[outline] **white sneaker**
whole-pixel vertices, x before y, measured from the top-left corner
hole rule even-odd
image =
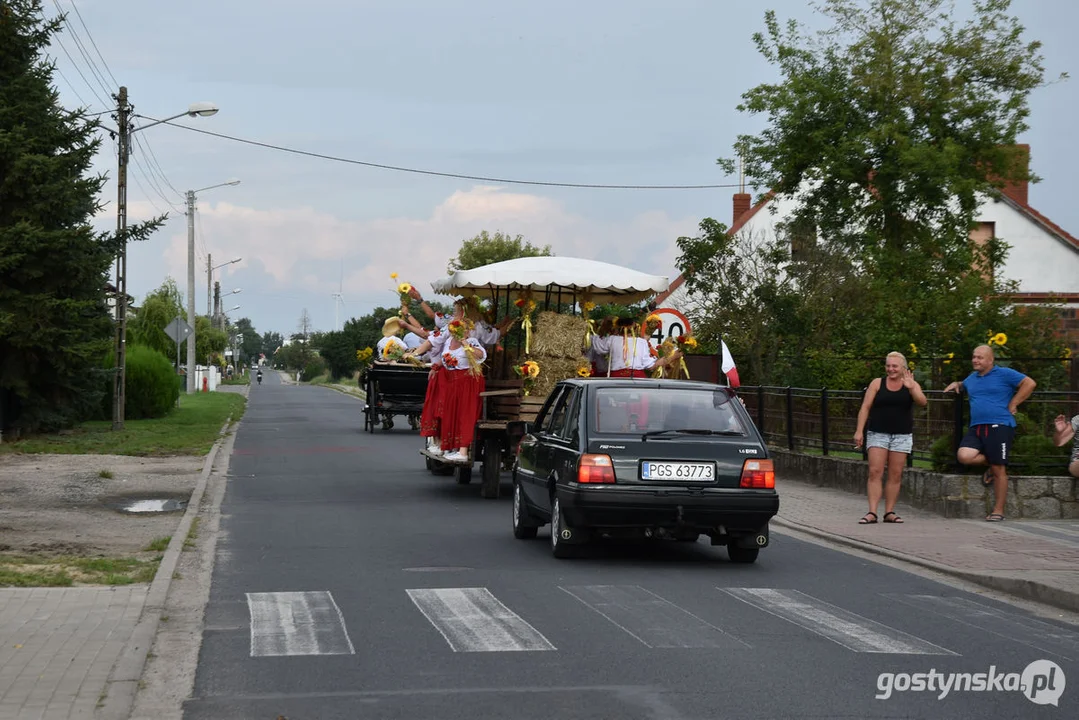
[[[458,451],[452,451],[442,456],[444,460],[451,463],[468,463],[469,461],[467,455],[462,454]]]

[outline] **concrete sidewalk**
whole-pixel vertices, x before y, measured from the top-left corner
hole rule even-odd
[[[188,530],[198,512],[201,497],[221,444],[220,439],[206,457],[200,478],[151,584],[113,587],[0,588],[0,720],[50,720],[94,718],[126,718],[157,628],[163,603]],[[247,395],[249,386],[222,386],[219,390]]]
[[[869,508],[864,496],[785,478],[776,483],[780,498],[780,511],[773,524],[778,531],[787,528],[840,544],[914,564],[1003,592],[1079,613],[1079,520],[1011,520],[992,524],[983,519],[971,520],[949,519],[899,503],[895,508],[905,523],[859,525],[858,521]],[[877,512],[883,518],[883,502]]]

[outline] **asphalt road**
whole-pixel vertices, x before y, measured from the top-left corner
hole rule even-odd
[[[420,438],[401,421],[392,432],[364,433],[360,402],[327,389],[280,385],[273,373],[254,389],[236,439],[194,692],[185,705],[185,718],[355,718],[524,719],[853,718],[894,717],[961,718],[1076,717],[1079,676],[1079,628],[1037,618],[1026,611],[891,567],[775,533],[755,566],[732,566],[722,548],[672,543],[597,546],[573,561],[551,558],[545,527],[534,541],[512,538],[508,492],[499,500],[481,500],[477,484],[462,486],[424,470]],[[1000,689],[934,692],[906,689],[922,673],[939,673],[924,680],[937,686],[953,673],[991,673]],[[1034,704],[1020,689],[1004,690],[1038,660],[1052,661],[1028,671],[1045,679],[1028,683],[1064,688],[1059,706]],[[1042,704],[1059,693],[1040,688],[1034,695]]]

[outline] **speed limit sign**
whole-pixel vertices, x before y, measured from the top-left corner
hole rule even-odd
[[[676,338],[681,335],[687,335],[691,333],[691,329],[689,321],[684,314],[673,308],[658,308],[650,313],[659,317],[663,324],[649,336],[649,340],[658,345],[669,338]]]

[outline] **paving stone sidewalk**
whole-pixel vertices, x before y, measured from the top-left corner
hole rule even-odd
[[[895,508],[905,523],[859,525],[858,521],[869,508],[864,496],[784,478],[776,484],[781,498],[779,515],[773,523],[780,531],[787,527],[853,547],[913,563],[1019,596],[1079,612],[1079,520],[1031,521],[1017,519],[991,524],[983,519],[971,520],[949,519],[900,504]],[[883,503],[877,512],[883,517]]]
[[[122,653],[141,614],[148,590],[148,585],[120,587],[42,588],[0,588],[0,720],[91,718],[102,697],[110,672]]]

